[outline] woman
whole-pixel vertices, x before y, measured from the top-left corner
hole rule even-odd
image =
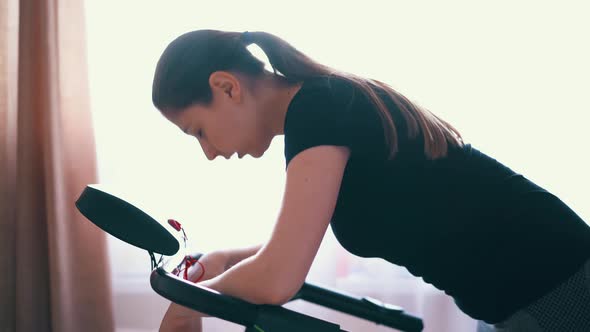
[[[212,266],[202,285],[253,303],[282,304],[292,297],[303,283],[329,223],[338,241],[350,252],[361,257],[379,257],[401,266],[453,297],[461,310],[480,322],[477,329],[491,331],[590,331],[590,227],[557,197],[463,141],[459,132],[444,120],[416,105],[384,83],[337,71],[314,61],[280,38],[265,32],[233,32],[200,29],[180,36],[167,47],[157,65],[153,85],[153,103],[163,115],[187,134],[196,137],[209,161],[221,155],[227,159],[234,154],[261,157],[276,135],[285,135],[286,187],[280,213],[270,239],[263,246],[234,251],[217,252],[203,257],[201,263]],[[202,315],[172,303],[162,322],[161,330],[200,330]],[[264,65],[245,48],[253,42],[264,51],[274,69],[273,73],[264,70]]]

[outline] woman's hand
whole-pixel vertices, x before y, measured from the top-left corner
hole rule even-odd
[[[189,268],[188,273],[188,280],[192,281],[192,282],[208,280],[217,276],[221,274],[232,266],[229,266],[230,258],[225,252],[221,251],[213,251],[213,252],[205,254],[197,261],[202,264],[196,263]],[[204,268],[204,276],[203,273],[203,266]]]
[[[160,332],[169,331],[190,331],[201,332],[201,317],[207,317],[207,315],[172,302],[169,307],[164,317],[160,326]],[[188,280],[194,282],[201,277],[199,281],[204,281],[215,277],[221,274],[231,267],[229,263],[231,258],[226,252],[218,251],[205,254],[198,260],[201,264],[196,263],[189,268],[188,273]],[[201,263],[204,268],[204,276],[202,268]],[[183,276],[183,272],[180,272],[180,276]],[[175,269],[173,273],[179,272]]]

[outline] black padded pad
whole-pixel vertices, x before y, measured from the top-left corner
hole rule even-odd
[[[177,253],[179,249],[179,242],[171,233],[153,218],[140,209],[120,198],[92,186],[86,186],[75,204],[79,211],[94,224],[108,233],[117,238],[135,246],[143,249],[164,255],[171,256]]]

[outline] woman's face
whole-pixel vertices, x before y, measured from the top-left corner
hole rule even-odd
[[[273,135],[271,131],[263,125],[262,112],[263,103],[259,102],[245,87],[245,81],[241,81],[237,77],[226,72],[216,72],[210,76],[210,83],[213,98],[211,104],[207,106],[199,105],[193,105],[172,114],[163,113],[167,118],[187,134],[197,138],[207,158],[211,161],[218,156],[222,156],[228,159],[236,152],[240,158],[247,154],[257,158],[263,155],[270,145]]]

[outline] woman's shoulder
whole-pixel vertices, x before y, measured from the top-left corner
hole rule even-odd
[[[337,111],[341,116],[343,106],[349,105],[355,97],[355,88],[352,83],[341,77],[330,75],[324,75],[306,79],[299,90],[293,98],[289,106],[287,114],[292,113],[306,114],[320,116],[325,113],[332,113]]]
[[[331,75],[325,75],[306,79],[303,83],[300,89],[290,104],[288,112],[294,113],[307,114],[312,117],[323,116],[342,116],[349,112],[353,103],[359,101],[359,89],[353,83],[342,77]]]
[[[302,88],[308,91],[313,91],[321,93],[328,93],[334,98],[341,97],[345,97],[355,93],[358,88],[353,82],[343,77],[335,75],[323,75],[315,77],[309,78],[304,81]]]
[[[285,154],[288,161],[299,152],[310,147],[321,145],[328,145],[351,146],[350,135],[353,122],[350,109],[347,104],[350,99],[350,93],[346,91],[345,84],[340,78],[323,76],[306,80],[291,102],[287,111],[284,124],[285,148]]]

